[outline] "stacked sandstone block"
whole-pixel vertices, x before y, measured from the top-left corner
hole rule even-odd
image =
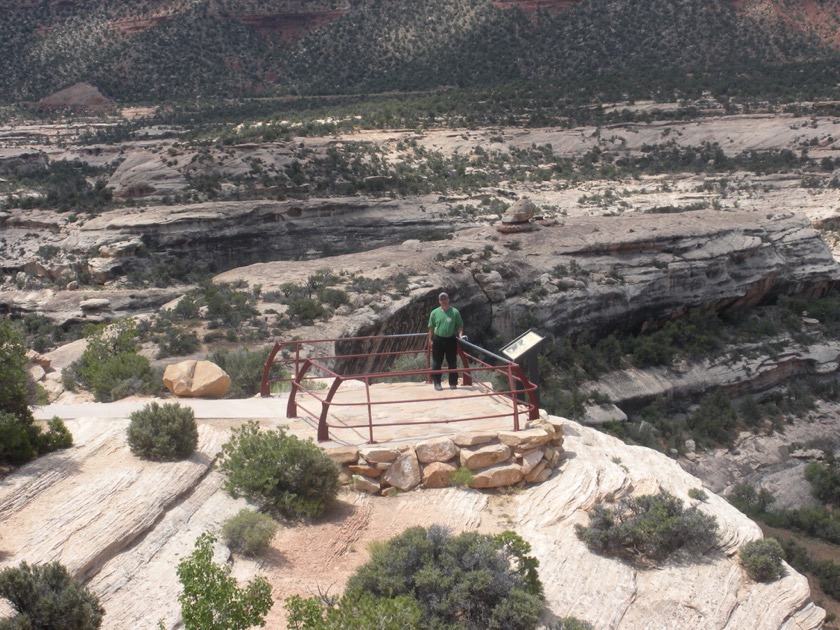
[[[472,477],[469,487],[483,489],[542,482],[549,478],[563,457],[563,439],[562,426],[559,420],[549,418],[529,423],[523,431],[470,432],[450,437],[433,438],[414,444],[402,444],[398,446],[339,447],[326,450],[327,454],[342,466],[342,482],[360,491],[387,496],[397,491],[408,491],[417,488],[441,488],[453,485],[451,476],[463,466],[471,471]]]

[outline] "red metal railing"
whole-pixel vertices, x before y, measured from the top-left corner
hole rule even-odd
[[[287,383],[290,389],[287,407],[287,417],[297,417],[299,408],[318,421],[318,441],[328,441],[330,429],[352,429],[367,428],[370,443],[374,443],[373,427],[414,425],[421,424],[416,422],[374,422],[372,408],[381,405],[397,405],[437,400],[430,398],[395,400],[376,400],[371,397],[370,382],[385,379],[406,379],[422,376],[428,384],[435,371],[431,370],[431,348],[426,333],[313,340],[297,340],[277,342],[265,362],[261,383],[261,396],[267,397],[276,383]],[[456,370],[461,375],[463,386],[476,386],[450,395],[447,400],[466,398],[504,398],[510,401],[510,411],[499,413],[442,420],[426,420],[424,424],[452,423],[512,417],[513,430],[518,431],[520,427],[519,415],[526,413],[531,421],[539,417],[535,385],[529,381],[522,367],[513,361],[490,352],[465,340],[459,340],[458,353],[462,368],[437,370],[442,376]],[[424,354],[426,367],[422,369],[346,373],[339,366],[354,359],[389,361],[399,357]],[[361,424],[329,423],[330,408],[343,406],[365,406],[367,411],[367,422]],[[379,347],[394,341],[407,347],[401,350],[360,352],[341,354],[328,354],[336,343],[360,345],[366,342]],[[338,402],[335,397],[342,385],[349,381],[363,381],[365,390],[365,400],[361,402]],[[488,386],[480,379],[474,379],[474,373],[501,374],[509,388],[501,391]],[[299,400],[300,394],[306,394],[320,404],[320,409],[314,411],[305,407]],[[311,383],[326,377],[332,380],[326,394]],[[276,365],[291,376],[271,377]],[[476,353],[499,363],[492,365],[479,358]],[[324,345],[328,349],[319,355]]]

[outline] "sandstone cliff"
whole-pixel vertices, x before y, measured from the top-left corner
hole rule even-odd
[[[335,272],[360,273],[373,277],[404,273],[413,287],[408,297],[378,301],[377,312],[365,308],[340,321],[319,325],[311,337],[350,336],[425,331],[425,318],[438,290],[448,289],[465,318],[467,334],[478,340],[490,340],[493,333],[509,340],[525,318],[546,333],[571,337],[587,331],[595,336],[619,330],[636,331],[647,321],[656,322],[683,315],[690,308],[724,311],[759,304],[783,294],[822,295],[840,283],[840,269],[821,237],[803,219],[789,215],[767,217],[755,213],[698,211],[676,215],[650,215],[574,218],[527,233],[500,236],[489,227],[460,230],[454,240],[428,243],[413,241],[368,252],[313,261],[263,263],[226,272],[216,277],[220,281],[244,280],[268,290],[288,281],[302,281],[327,264]]]
[[[440,523],[457,530],[499,531],[511,527],[531,543],[539,564],[549,610],[556,616],[576,616],[602,628],[660,628],[677,626],[704,629],[818,628],[825,613],[810,602],[807,580],[790,569],[778,583],[756,585],[745,576],[734,555],[740,545],[761,535],[757,527],[722,499],[711,494],[699,507],[719,520],[720,545],[700,558],[682,557],[648,569],[633,568],[625,563],[592,554],[573,534],[574,523],[586,523],[587,511],[608,497],[625,492],[648,495],[664,489],[693,505],[687,491],[703,485],[665,456],[643,448],[629,446],[596,431],[565,420],[566,455],[555,475],[543,484],[504,496],[457,489],[417,491],[382,499],[346,492],[331,515],[319,524],[286,528],[274,540],[272,552],[259,565],[233,557],[234,574],[243,580],[257,573],[266,574],[274,588],[275,605],[268,622],[271,627],[282,627],[281,599],[295,592],[307,596],[332,586],[335,593],[355,567],[366,560],[368,542],[392,536],[410,525]],[[171,629],[178,621],[176,565],[201,531],[216,530],[222,520],[238,511],[244,503],[230,499],[219,488],[221,479],[211,465],[233,419],[220,419],[228,409],[213,402],[213,408],[194,402],[201,424],[199,450],[187,461],[174,464],[149,464],[131,456],[124,440],[130,404],[45,408],[40,415],[63,414],[75,436],[76,447],[34,461],[6,478],[0,492],[0,547],[3,565],[59,560],[84,579],[101,598],[107,612],[104,628],[152,627],[160,618]],[[235,401],[241,416],[262,417],[264,426],[285,425],[283,401]],[[291,429],[304,436],[313,430],[294,420]]]

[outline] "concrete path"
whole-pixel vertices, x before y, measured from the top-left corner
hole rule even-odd
[[[373,422],[373,440],[378,443],[409,441],[466,432],[514,428],[513,409],[509,399],[499,395],[490,395],[475,386],[437,392],[429,385],[418,383],[384,383],[370,386],[371,401],[375,403],[368,412],[367,395],[363,387],[350,385],[339,390],[330,411],[330,442],[323,444],[362,444],[370,442],[369,422]],[[64,421],[105,418],[124,419],[154,400],[161,404],[172,402],[193,409],[197,420],[206,422],[233,420],[258,420],[266,426],[287,426],[290,432],[301,437],[317,439],[317,422],[313,415],[320,416],[321,400],[326,394],[326,389],[310,395],[299,396],[298,418],[286,418],[288,393],[269,398],[228,399],[216,400],[181,398],[175,399],[136,399],[107,403],[94,402],[55,404],[35,407],[35,419],[46,420],[58,415]],[[528,419],[526,409],[520,405],[519,421],[521,429]]]

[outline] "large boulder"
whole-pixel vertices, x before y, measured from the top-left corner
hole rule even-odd
[[[227,373],[214,363],[207,361],[188,360],[179,363],[170,365],[166,367],[163,377],[164,384],[169,391],[178,396],[193,397],[220,398],[227,394],[231,384],[231,380]]]
[[[421,470],[415,450],[411,448],[401,453],[394,463],[383,476],[383,479],[386,483],[403,491],[407,491],[412,489],[419,485],[422,481]]]

